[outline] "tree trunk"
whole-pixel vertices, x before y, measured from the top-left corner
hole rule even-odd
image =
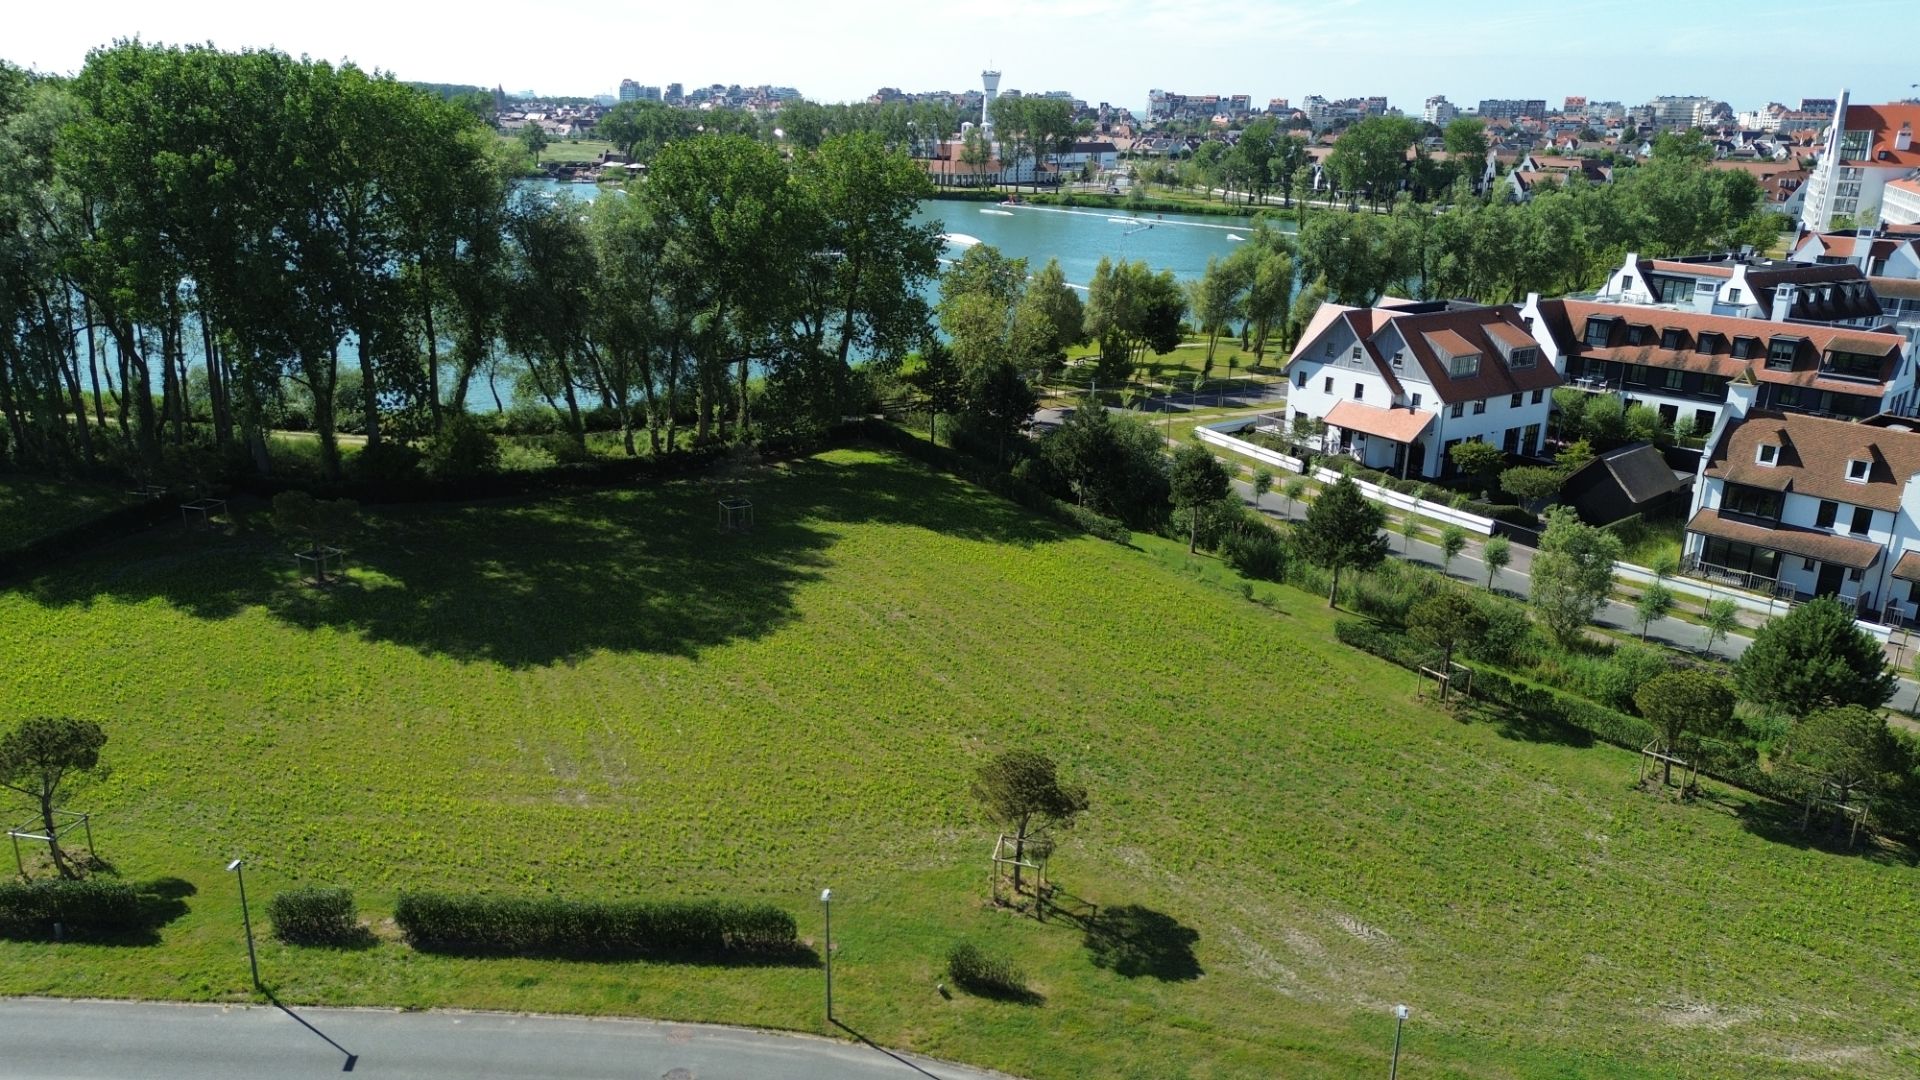
[[[51,789],[43,787],[40,798],[41,816],[48,840],[49,854],[60,877],[67,880],[75,880],[79,876],[72,867],[60,845],[57,835],[52,794]]]
[[[362,377],[362,387],[366,448],[375,449],[381,445],[381,436],[377,380],[370,336],[365,325],[356,327],[356,349],[359,369]]]
[[[442,420],[442,407],[440,391],[440,375],[436,332],[433,317],[431,291],[423,270],[422,304],[424,332],[426,338],[431,425],[435,432],[440,431]]]
[[[1332,569],[1332,580],[1328,596],[1330,608],[1336,608],[1337,593],[1339,573],[1339,566],[1336,564]]]

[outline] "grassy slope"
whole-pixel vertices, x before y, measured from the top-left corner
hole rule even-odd
[[[976,490],[881,455],[839,452],[752,481],[761,528],[749,537],[717,538],[711,490],[696,484],[535,504],[418,510],[378,518],[351,586],[327,595],[300,588],[271,538],[159,535],[104,551],[0,600],[0,696],[11,713],[64,709],[107,721],[114,778],[85,796],[105,854],[129,877],[181,876],[198,889],[157,948],[0,944],[0,992],[242,1000],[247,975],[227,857],[251,856],[256,901],[294,880],[350,884],[377,915],[405,885],[597,894],[759,896],[791,905],[814,935],[819,887],[835,887],[837,1010],[869,1038],[1040,1077],[1377,1076],[1397,999],[1415,1005],[1406,1063],[1424,1077],[1897,1075],[1912,1068],[1920,955],[1914,869],[1764,840],[1741,798],[1681,808],[1630,793],[1631,757],[1453,720],[1412,704],[1407,674],[1335,644],[1319,600],[1279,589],[1275,612],[1186,574],[1183,550],[1143,538],[1146,555],[1059,532]],[[387,944],[356,953],[263,946],[262,967],[284,1000],[653,1015],[821,1030],[817,970],[450,959]],[[1096,810],[1062,845],[1054,876],[1090,902],[1147,905],[1197,932],[1198,978],[1126,978],[1091,966],[1072,926],[1021,921],[982,908],[987,831],[965,793],[972,762],[1015,741],[1049,750],[1092,789]],[[935,995],[937,957],[962,935],[1019,958],[1046,1004],[1033,1007]]]
[[[80,523],[134,501],[115,485],[45,479],[27,475],[0,475],[0,551],[12,549],[39,536]]]

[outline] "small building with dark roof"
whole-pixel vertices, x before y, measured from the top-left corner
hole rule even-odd
[[[1685,491],[1692,485],[1692,477],[1670,468],[1662,451],[1651,443],[1637,442],[1602,453],[1566,477],[1558,501],[1573,508],[1584,522],[1600,526],[1638,514],[1649,519],[1685,509]]]

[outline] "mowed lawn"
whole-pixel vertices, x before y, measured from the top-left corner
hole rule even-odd
[[[1322,599],[1263,584],[1264,606],[1183,571],[1184,550],[1141,537],[1144,553],[1067,533],[979,490],[878,452],[842,451],[745,474],[759,528],[744,537],[716,533],[714,488],[698,482],[545,501],[373,512],[349,584],[325,593],[295,584],[291,558],[263,526],[215,536],[163,530],[100,550],[0,597],[0,695],[8,715],[72,711],[107,725],[113,776],[82,795],[102,853],[128,879],[181,878],[192,891],[156,946],[0,945],[0,993],[242,1000],[250,995],[230,858],[246,855],[257,916],[272,892],[295,883],[349,884],[378,921],[403,887],[595,896],[733,896],[788,904],[817,944],[819,888],[834,887],[836,1013],[868,1039],[1040,1078],[1384,1076],[1395,1001],[1411,1004],[1402,1075],[1488,1078],[1909,1076],[1920,1066],[1920,870],[1895,857],[1842,856],[1776,839],[1767,815],[1733,792],[1684,808],[1631,792],[1632,755],[1419,706],[1408,673],[1336,644]],[[390,940],[357,952],[262,946],[262,972],[283,1001],[631,1014],[825,1032],[819,969],[472,959],[419,955]],[[1130,976],[1094,966],[1072,922],[1017,919],[984,904],[992,834],[966,790],[976,762],[1014,745],[1047,751],[1090,790],[1094,809],[1061,843],[1052,876],[1081,903],[1142,906],[1163,917],[1152,970]],[[1040,1004],[940,996],[941,955],[962,938],[1019,961]]]

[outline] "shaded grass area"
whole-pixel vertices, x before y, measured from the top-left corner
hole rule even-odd
[[[87,521],[137,501],[120,486],[104,483],[59,479],[33,475],[0,473],[0,552],[11,550],[35,539]]]
[[[176,875],[197,889],[151,949],[0,943],[0,992],[244,1000],[249,982],[228,858],[246,854],[254,903],[292,883],[351,886],[380,944],[357,950],[301,950],[262,939],[262,975],[288,1003],[439,1005],[724,1021],[825,1032],[816,969],[431,956],[400,947],[387,916],[400,889],[441,888],[568,896],[769,900],[796,912],[804,941],[820,945],[819,889],[834,888],[835,1013],[871,1040],[1039,1077],[1380,1076],[1397,1000],[1415,1007],[1401,1064],[1408,1075],[1464,1077],[1903,1076],[1914,1064],[1920,899],[1911,868],[1778,843],[1750,828],[1745,796],[1682,807],[1631,792],[1632,755],[1454,718],[1414,702],[1411,674],[1335,643],[1323,599],[1263,583],[1250,604],[1220,565],[1148,536],[1133,550],[1068,534],[980,491],[880,453],[841,451],[752,474],[755,532],[717,534],[714,487],[694,482],[560,499],[373,513],[344,587],[306,589],[276,538],[250,520],[220,534],[160,532],[98,551],[0,598],[0,694],[16,711],[75,711],[106,723],[114,776],[80,793],[102,853],[132,880]],[[1093,811],[1062,842],[1050,869],[1076,906],[1041,923],[984,904],[991,831],[966,794],[975,762],[1012,744],[1046,750],[1093,793]],[[959,939],[1017,961],[1038,1004],[936,993],[947,951]]]

